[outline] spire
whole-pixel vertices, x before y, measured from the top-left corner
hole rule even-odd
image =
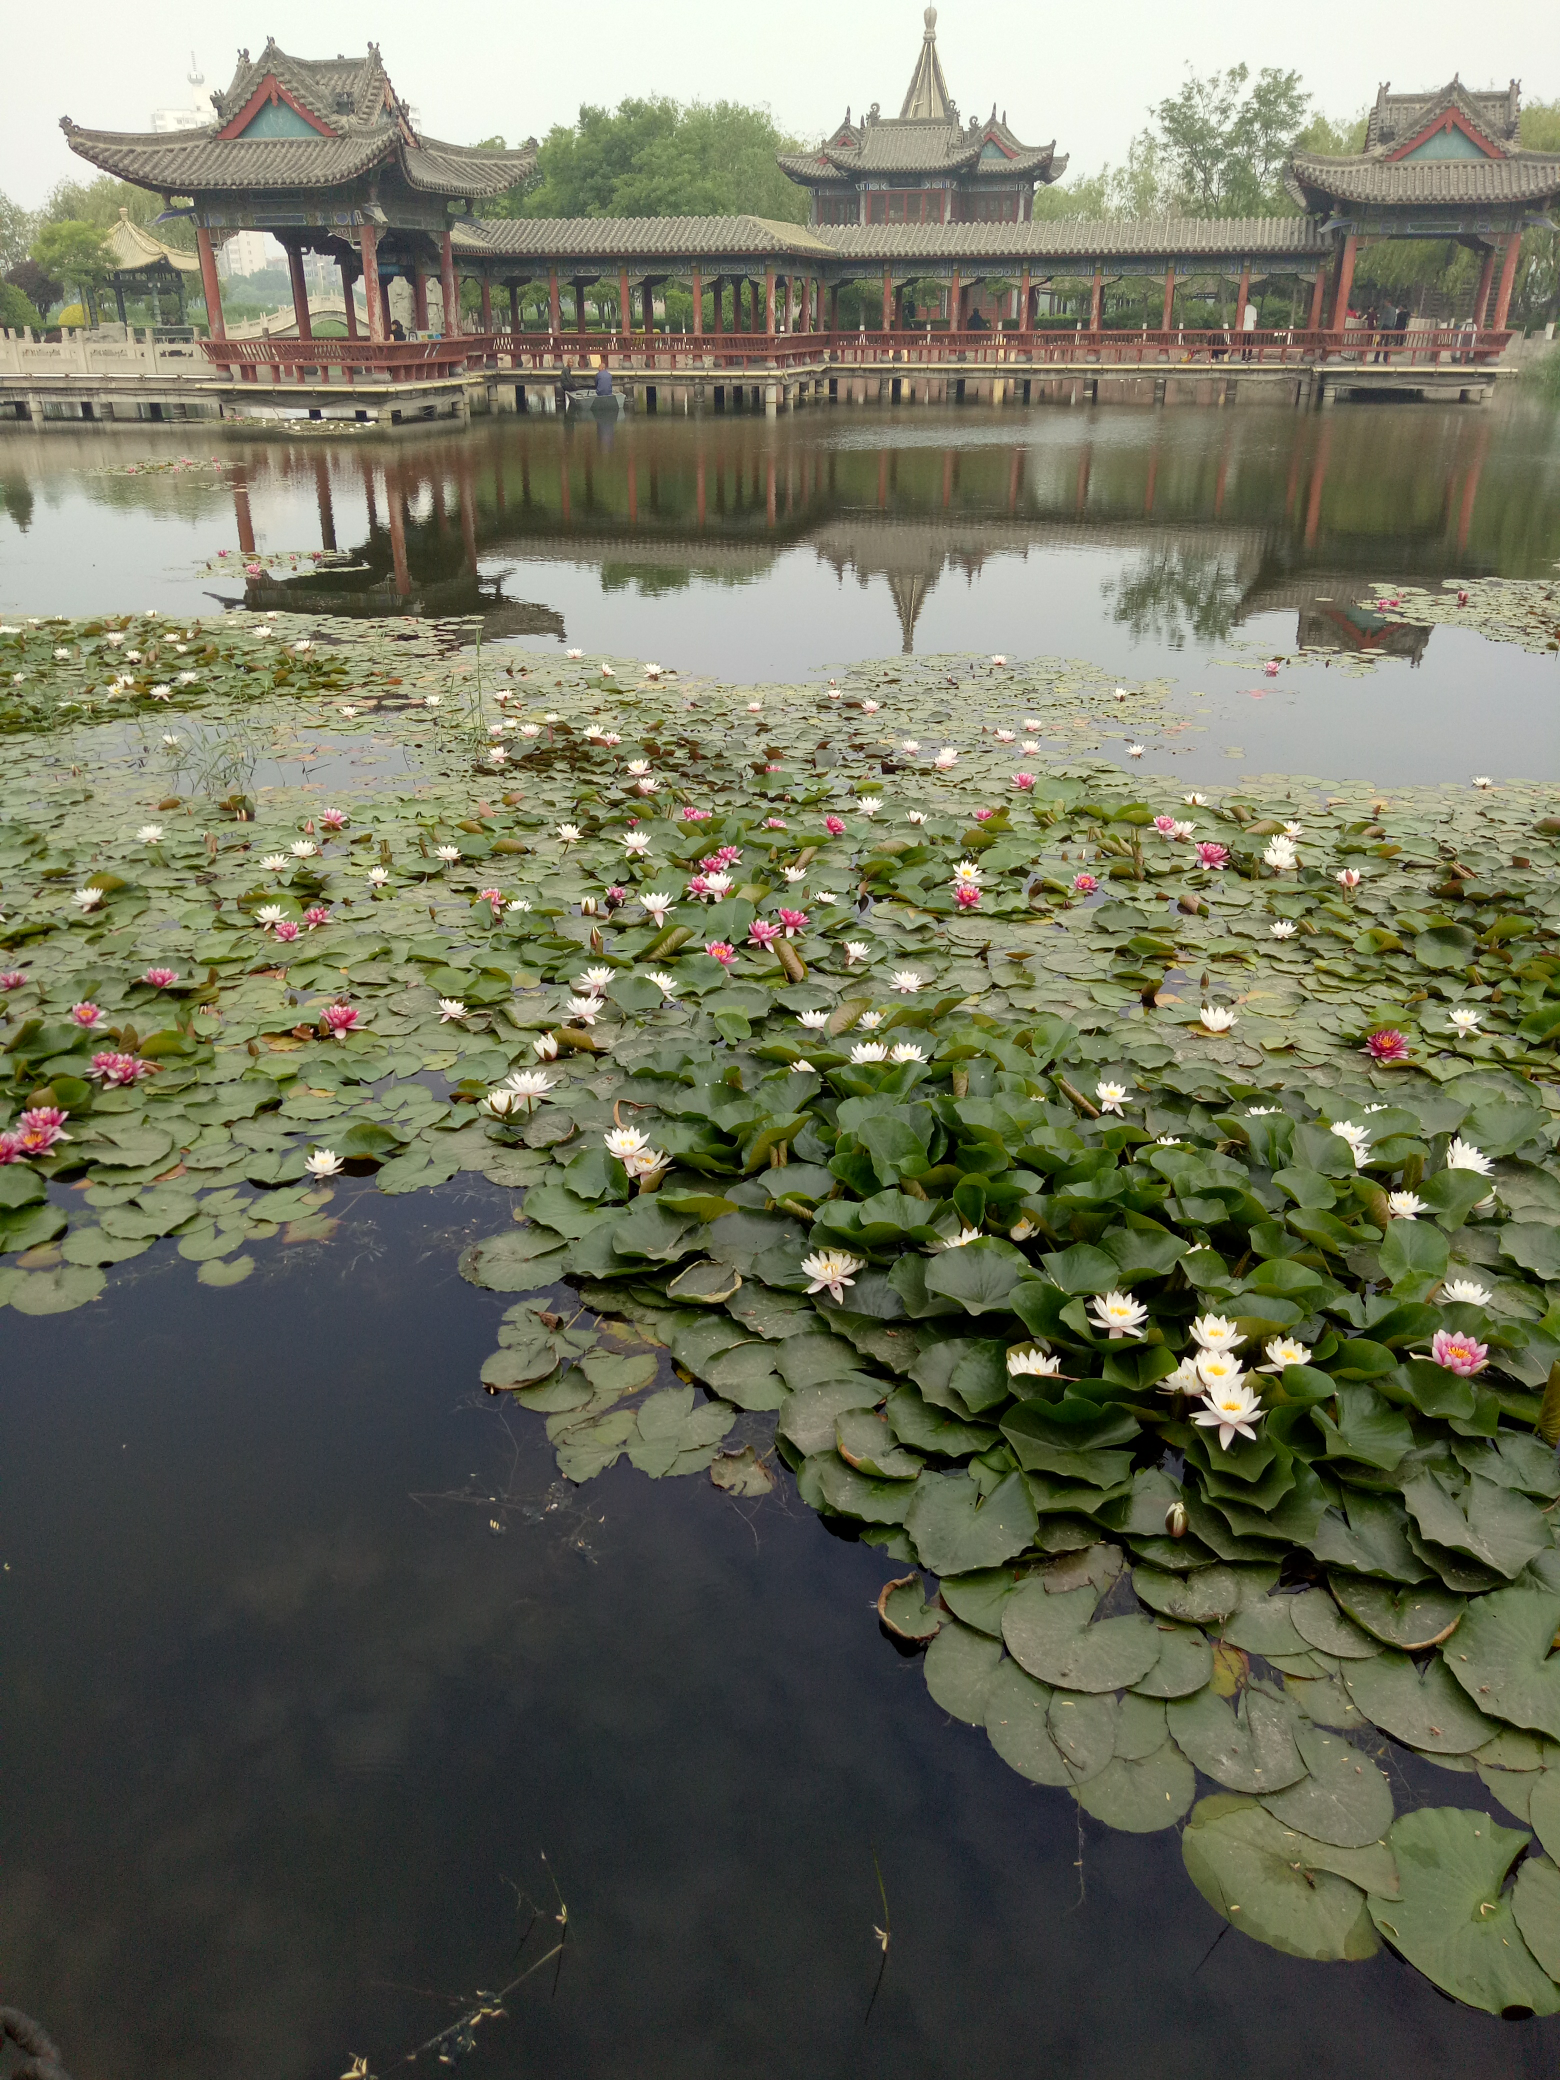
[[[922,50],[901,110],[901,119],[925,119],[947,121],[951,119],[951,105],[942,69],[937,55],[935,33],[937,14],[935,6],[927,6],[924,17],[925,26]]]

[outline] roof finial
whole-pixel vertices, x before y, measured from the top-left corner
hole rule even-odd
[[[937,18],[937,10],[935,6],[929,4],[924,11],[925,39],[929,41],[934,41]]]

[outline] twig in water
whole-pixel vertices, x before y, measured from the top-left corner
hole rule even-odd
[[[868,2026],[885,1974],[891,1938],[891,1922],[885,1887],[875,1846],[871,1846],[871,1853],[883,1908],[883,1927],[873,1926],[873,1933],[880,1946],[882,1955],[879,1969],[863,2024],[864,2029]]]

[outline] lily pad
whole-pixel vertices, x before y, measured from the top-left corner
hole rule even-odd
[[[1054,1788],[1062,1788],[1075,1781],[1071,1765],[1056,1744],[1050,1728],[1050,1709],[1054,1693],[1052,1687],[1029,1676],[1011,1659],[1003,1659],[986,1690],[985,1725],[991,1744],[1006,1763],[1031,1781]]]
[[[936,1607],[926,1604],[920,1575],[912,1574],[886,1582],[877,1597],[877,1610],[880,1622],[889,1632],[906,1641],[930,1640],[938,1631],[942,1621]]]
[[[1560,1979],[1560,1869],[1547,1857],[1536,1857],[1529,1855],[1520,1868],[1512,1901],[1512,1911],[1519,1930],[1534,1958],[1551,1979]]]
[[[1381,1650],[1379,1643],[1341,1612],[1331,1596],[1321,1589],[1309,1589],[1290,1599],[1290,1615],[1296,1631],[1311,1647],[1341,1660],[1372,1659]]]
[[[1115,1757],[1101,1774],[1075,1789],[1080,1805],[1095,1818],[1120,1832],[1151,1833],[1173,1825],[1188,1811],[1195,1796],[1196,1772],[1174,1743],[1167,1739],[1150,1755],[1140,1758]]]
[[[976,1483],[964,1474],[939,1475],[928,1472],[920,1476],[904,1524],[922,1565],[941,1577],[999,1565],[1023,1551],[1033,1540],[1038,1522],[1021,1474],[1009,1475],[984,1499]]]
[[[942,1600],[964,1624],[993,1638],[1001,1639],[1001,1614],[1004,1603],[1015,1587],[1019,1578],[1011,1568],[993,1568],[944,1577],[940,1586]]]
[[[1445,1665],[1477,1708],[1515,1725],[1534,1729],[1560,1740],[1560,1655],[1552,1651],[1560,1623],[1560,1595],[1525,1587],[1500,1590],[1475,1600],[1442,1652]]]
[[[1215,1795],[1197,1803],[1182,1835],[1183,1860],[1194,1884],[1217,1913],[1248,1935],[1282,1952],[1315,1960],[1360,1960],[1375,1954],[1379,1946],[1361,1887],[1319,1865],[1307,1866],[1298,1837],[1254,1803]]]
[[[1341,1736],[1302,1722],[1295,1730],[1295,1740],[1309,1774],[1290,1787],[1263,1797],[1262,1804],[1279,1821],[1314,1839],[1340,1847],[1359,1848],[1382,1839],[1394,1818],[1391,1786],[1377,1765]]]
[[[1058,1687],[1093,1692],[1112,1691],[1139,1683],[1159,1659],[1162,1638],[1152,1621],[1137,1614],[1090,1623],[1099,1597],[1091,1586],[1053,1597],[1037,1577],[1020,1585],[1003,1606],[1003,1639],[1019,1664],[1034,1677]]]
[[[1306,1775],[1306,1766],[1295,1741],[1298,1718],[1290,1704],[1255,1688],[1245,1689],[1233,1707],[1209,1689],[1166,1706],[1170,1734],[1197,1769],[1233,1791],[1257,1795],[1277,1791]]]
[[[1560,1849],[1560,1771],[1546,1770],[1530,1792],[1529,1819],[1545,1849],[1553,1858]]]
[[[1340,1674],[1353,1700],[1370,1722],[1409,1746],[1431,1754],[1469,1754],[1499,1731],[1498,1725],[1474,1707],[1440,1658],[1432,1659],[1421,1672],[1406,1654],[1388,1649],[1373,1660],[1340,1664]]]
[[[1512,1864],[1532,1837],[1498,1825],[1485,1814],[1454,1808],[1425,1808],[1399,1817],[1389,1836],[1400,1878],[1401,1898],[1393,1903],[1371,1897],[1369,1910],[1377,1928],[1405,1958],[1445,1992],[1468,2005],[1496,2015],[1550,2014],[1560,2010],[1560,1990],[1529,1952],[1503,1885]]]
[[[972,1725],[984,1725],[989,1688],[1003,1657],[1000,1643],[956,1621],[945,1621],[927,1651],[922,1669],[933,1701],[952,1716]]]
[[[1143,1564],[1133,1569],[1133,1588],[1140,1601],[1167,1616],[1192,1623],[1203,1624],[1220,1622],[1235,1612],[1240,1600],[1240,1580],[1228,1566],[1214,1565],[1183,1577]]]
[[[1441,1643],[1455,1629],[1466,1607],[1466,1599],[1434,1586],[1403,1588],[1334,1570],[1328,1580],[1340,1607],[1368,1634],[1387,1645],[1412,1653]]]
[[[835,1420],[835,1448],[847,1464],[872,1477],[893,1480],[911,1480],[918,1475],[924,1463],[920,1456],[897,1445],[886,1420],[872,1410],[843,1410]]]
[[[774,1476],[764,1458],[758,1454],[752,1445],[745,1445],[738,1450],[729,1452],[717,1451],[709,1467],[712,1484],[738,1498],[756,1498],[773,1491]]]
[[[1194,1694],[1211,1680],[1214,1669],[1214,1650],[1211,1643],[1198,1628],[1171,1623],[1161,1618],[1155,1621],[1160,1640],[1160,1657],[1132,1689],[1146,1698],[1167,1700]]]

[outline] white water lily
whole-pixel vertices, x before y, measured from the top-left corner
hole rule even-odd
[[[1195,820],[1172,820],[1170,835],[1173,842],[1185,842],[1190,840],[1196,828]]]
[[[559,1049],[558,1042],[551,1033],[542,1033],[533,1042],[533,1051],[539,1059],[550,1061],[556,1059]]]
[[[140,827],[136,834],[138,842],[145,844],[155,844],[161,841],[164,834],[164,827],[159,824],[147,824]]]
[[[1278,1106],[1254,1106],[1247,1108],[1246,1117],[1251,1118],[1279,1115],[1284,1108]]]
[[[658,777],[648,775],[635,781],[635,790],[642,796],[650,796],[659,791],[661,783]]]
[[[342,1159],[335,1151],[328,1149],[314,1149],[307,1155],[305,1162],[306,1173],[315,1178],[325,1178],[338,1175],[343,1166]]]
[[[567,648],[565,655],[570,660],[579,660],[583,655],[583,651],[578,648]]]
[[[734,886],[734,877],[722,869],[704,875],[704,893],[717,900],[724,898]]]
[[[1132,758],[1139,758],[1145,755],[1145,747],[1141,744],[1128,745],[1127,755]]]
[[[909,1042],[895,1044],[890,1053],[889,1058],[892,1063],[899,1064],[910,1062],[924,1062],[926,1058],[924,1050],[917,1044]]]
[[[621,837],[620,842],[629,858],[642,857],[650,851],[651,839],[648,833],[637,830],[630,830]]]
[[[1493,1174],[1493,1161],[1474,1145],[1459,1136],[1453,1138],[1446,1151],[1445,1165],[1447,1169],[1468,1170],[1487,1177]]]
[[[871,1042],[862,1042],[853,1046],[849,1059],[855,1065],[878,1063],[887,1059],[888,1049],[883,1043]]]
[[[854,1274],[864,1267],[864,1261],[842,1250],[827,1249],[815,1252],[802,1259],[801,1270],[811,1282],[807,1290],[810,1295],[827,1290],[838,1305],[843,1303],[843,1288],[854,1283]]]
[[[1271,936],[1277,939],[1284,940],[1291,938],[1296,935],[1297,927],[1294,922],[1286,919],[1281,919],[1272,923],[1270,930]]]
[[[1331,1124],[1331,1131],[1348,1145],[1353,1156],[1356,1167],[1362,1167],[1369,1152],[1370,1138],[1368,1130],[1352,1121],[1336,1121]]]
[[[1282,835],[1276,835],[1270,841],[1263,854],[1263,859],[1268,866],[1279,872],[1295,871],[1299,864],[1293,841]]]
[[[1206,1407],[1193,1414],[1194,1424],[1218,1428],[1220,1447],[1227,1450],[1231,1440],[1237,1434],[1249,1440],[1255,1440],[1254,1424],[1262,1414],[1260,1398],[1244,1380],[1208,1393]]]
[[[919,740],[907,739],[902,742],[901,748],[905,753],[914,754],[920,750]]]
[[[953,871],[952,882],[955,887],[980,887],[982,880],[982,870],[976,862],[966,859],[957,863]]]
[[[1016,740],[1016,732],[999,728],[994,733],[996,741],[1002,744],[1010,744]]]
[[[254,913],[255,920],[264,930],[284,920],[285,911],[282,905],[274,903],[258,906]]]
[[[1388,1194],[1388,1207],[1391,1218],[1412,1220],[1426,1210],[1426,1203],[1412,1190],[1397,1190]]]
[[[1172,1372],[1158,1382],[1158,1391],[1167,1394],[1183,1393],[1201,1396],[1204,1390],[1203,1382],[1197,1370],[1195,1355],[1188,1355],[1179,1362]]]
[[[338,712],[347,719],[354,719],[359,711],[356,705],[350,704],[340,704]]]
[[[1217,1393],[1236,1384],[1245,1376],[1245,1365],[1232,1351],[1200,1348],[1192,1356],[1194,1365],[1205,1392]]]
[[[876,796],[866,795],[858,798],[856,806],[860,813],[868,819],[875,817],[882,807],[882,799]]]
[[[1467,1006],[1456,1006],[1447,1013],[1449,1027],[1458,1037],[1467,1037],[1477,1031],[1482,1018],[1482,1012],[1476,1008]]]
[[[871,1031],[883,1023],[887,1014],[880,1011],[870,1011],[862,1014],[857,1022],[860,1029],[866,1031]]]
[[[1207,798],[1195,791],[1186,794],[1183,799],[1187,805],[1197,807],[1207,807]]]
[[[260,864],[265,871],[274,874],[288,870],[291,864],[289,857],[285,854],[273,853],[264,856]]]
[[[541,735],[541,725],[533,722],[527,722],[519,726],[519,734],[528,740],[534,740]]]
[[[505,913],[527,913],[531,911],[534,905],[526,898],[514,898],[505,903]]]
[[[607,1153],[622,1162],[644,1151],[649,1145],[648,1136],[640,1129],[619,1127],[608,1131],[602,1136]]]
[[[924,825],[927,819],[927,812],[918,810],[907,811],[907,821],[916,826]]]
[[[951,769],[957,761],[958,753],[954,747],[944,746],[936,754],[933,763],[940,770],[946,771]]]
[[[980,1239],[982,1233],[979,1229],[965,1225],[956,1236],[944,1239],[940,1245],[942,1249],[947,1250],[964,1247]]]
[[[1446,1281],[1441,1288],[1439,1299],[1446,1304],[1464,1304],[1487,1307],[1493,1296],[1490,1289],[1472,1280],[1455,1279]]]
[[[903,969],[894,971],[891,980],[891,988],[898,993],[909,995],[916,993],[924,986],[926,979],[915,970]]]
[[[375,866],[368,871],[367,879],[371,886],[377,889],[383,888],[390,882],[391,876],[389,870],[382,866]]]
[[[1198,1317],[1192,1322],[1190,1332],[1194,1341],[1201,1350],[1219,1353],[1227,1353],[1239,1348],[1245,1340],[1235,1320],[1210,1313]]]
[[[1263,1346],[1268,1363],[1256,1369],[1261,1372],[1279,1374],[1289,1365],[1309,1365],[1312,1355],[1312,1348],[1295,1339],[1286,1337],[1273,1337]]]
[[[97,908],[103,900],[103,890],[94,886],[85,886],[72,892],[71,901],[85,914]]]
[[[1041,747],[1039,741],[1034,739],[1024,739],[1020,745],[1021,753],[1026,755],[1038,753]]]
[[[1200,1018],[1203,1028],[1211,1034],[1221,1034],[1230,1030],[1237,1021],[1237,1015],[1230,1007],[1208,1004],[1200,1007]]]
[[[1114,1289],[1101,1296],[1097,1296],[1089,1302],[1089,1311],[1097,1327],[1107,1331],[1112,1341],[1124,1337],[1141,1337],[1144,1332],[1143,1325],[1148,1319],[1148,1308],[1128,1294]]]
[[[1113,1114],[1124,1117],[1123,1107],[1127,1094],[1127,1086],[1113,1081],[1102,1080],[1096,1083],[1096,1094],[1101,1114]]]
[[[1478,789],[1485,790],[1492,788],[1494,784],[1492,778],[1488,776],[1473,776],[1472,784]]]
[[[571,823],[560,823],[556,828],[556,834],[560,841],[566,846],[580,842],[581,832],[579,827]]]
[[[440,1022],[463,1022],[469,1017],[468,1008],[464,1001],[456,998],[439,997]]]
[[[827,1008],[812,1008],[797,1014],[797,1022],[805,1028],[815,1031],[823,1031],[827,1029],[831,1014]]]
[[[807,1073],[813,1073],[813,1065],[804,1058],[799,1057],[790,1063],[788,1073],[794,1074]]]
[[[599,1012],[604,1008],[602,1000],[593,996],[571,996],[566,1003],[566,1009],[571,1018],[588,1027],[592,1027]]]
[[[457,863],[462,857],[459,846],[445,844],[436,848],[435,855],[438,860],[447,866]]]
[[[651,764],[648,759],[638,758],[627,761],[625,769],[629,775],[636,778],[647,774],[651,771]]]
[[[666,913],[673,905],[676,899],[672,894],[653,891],[640,894],[640,904],[659,929],[664,925]]]
[[[1009,1376],[1014,1378],[1027,1376],[1054,1377],[1059,1373],[1061,1361],[1059,1356],[1047,1353],[1035,1348],[1008,1350],[1006,1357],[1006,1369]]]
[[[505,1081],[504,1088],[516,1097],[523,1098],[529,1103],[546,1097],[554,1087],[553,1079],[545,1072],[540,1070],[520,1070],[512,1073]],[[543,1036],[551,1042],[552,1050],[556,1054],[556,1043],[551,1041],[551,1036]]]
[[[613,980],[615,969],[601,965],[594,965],[589,967],[580,975],[573,978],[572,986],[577,992],[598,996],[603,994],[607,985]]]
[[[855,965],[869,958],[871,949],[867,942],[847,941],[845,947],[847,966]]]
[[[836,905],[842,900],[836,893],[821,889],[813,889],[811,900],[815,906],[831,906]]]
[[[315,843],[307,839],[300,839],[293,842],[289,848],[292,855],[295,859],[305,859],[315,856],[319,849]]]
[[[1039,1231],[1038,1224],[1025,1212],[1009,1230],[1010,1239],[1016,1243],[1022,1243]]]
[[[793,885],[804,880],[806,875],[806,869],[802,867],[786,866],[783,871],[786,882]]]
[[[1023,727],[1028,730],[1040,730],[1043,726],[1042,717],[1026,716],[1023,720]]]
[[[645,979],[659,989],[664,1000],[670,1001],[676,997],[679,985],[670,975],[660,970],[645,971]]]

